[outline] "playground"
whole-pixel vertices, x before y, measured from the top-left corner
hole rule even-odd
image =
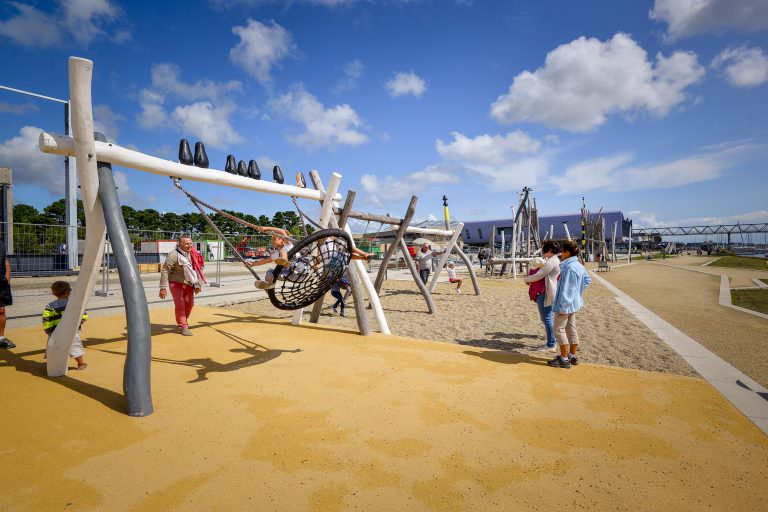
[[[292,326],[289,321],[213,308],[197,309],[194,344],[176,334],[171,309],[152,310],[154,415],[139,419],[124,415],[120,379],[126,348],[124,316],[94,318],[85,329],[90,370],[61,378],[46,378],[39,327],[14,330],[18,349],[3,355],[0,386],[15,391],[4,395],[3,465],[13,482],[0,496],[2,510],[201,510],[340,510],[344,509],[437,510],[524,510],[572,507],[594,510],[658,510],[674,504],[676,510],[765,510],[768,500],[761,490],[768,476],[768,438],[702,379],[587,364],[572,372],[551,371],[538,359],[513,352],[382,335],[362,337],[353,331],[329,326]],[[550,492],[575,486],[574,494]]]
[[[589,510],[765,510],[768,506],[768,447],[764,360],[743,346],[766,343],[766,320],[716,303],[723,284],[756,281],[749,271],[700,267],[701,260],[616,263],[617,222],[608,251],[606,220],[583,207],[581,228],[588,269],[607,271],[587,289],[579,317],[582,345],[570,371],[548,368],[543,327],[519,273],[528,272],[536,254],[552,254],[542,242],[555,238],[554,226],[539,240],[538,207],[527,186],[519,197],[509,247],[502,229],[499,253],[494,241],[485,277],[476,275],[474,263],[459,243],[464,223],[452,223],[444,195],[444,226],[415,226],[416,195],[401,218],[370,213],[355,201],[355,191],[341,189],[342,174],[296,173],[296,186],[286,184],[280,167],[273,166],[273,181],[262,180],[257,164],[228,156],[224,171],[210,168],[203,144],[181,141],[178,161],[165,160],[107,141],[93,130],[91,94],[92,61],[69,59],[73,136],[41,132],[38,146],[43,152],[76,157],[86,222],[83,263],[47,346],[31,312],[9,332],[17,345],[0,353],[0,389],[4,390],[3,440],[0,445],[6,472],[13,482],[0,496],[1,510],[347,510],[516,510],[577,508]],[[111,164],[165,176],[198,210],[246,276],[248,292],[233,278],[180,317],[178,300],[175,316],[164,286],[142,281],[112,174]],[[304,237],[241,219],[194,194],[194,181],[291,198],[302,221]],[[82,331],[89,362],[87,371],[71,371],[70,348],[93,297],[108,233],[116,262],[121,297],[105,297]],[[247,237],[234,240],[225,237],[214,220],[221,216],[273,239],[267,262],[275,265],[260,275],[246,259]],[[389,225],[392,237],[373,274],[370,255],[357,253],[349,219]],[[180,237],[176,257],[187,294],[200,292],[187,237]],[[413,259],[405,235],[442,237],[443,249],[432,254],[427,242]],[[347,317],[335,315],[326,293],[339,294],[343,275],[351,298]],[[38,310],[41,290],[21,287],[19,309]],[[302,212],[298,199],[320,208],[316,221]],[[450,258],[466,286],[444,270]],[[393,268],[400,253],[406,268]]]

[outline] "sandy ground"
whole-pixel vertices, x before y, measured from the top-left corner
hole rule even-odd
[[[387,281],[382,291],[381,301],[392,333],[396,334],[477,347],[518,352],[544,360],[553,356],[551,352],[535,352],[535,348],[545,343],[544,327],[540,321],[536,305],[528,299],[527,287],[520,279],[500,278],[480,278],[481,296],[475,296],[468,278],[464,284],[462,294],[457,294],[449,283],[439,283],[433,296],[437,311],[435,315],[427,314],[426,304],[412,281]],[[581,358],[584,362],[693,376],[699,375],[686,362],[640,322],[628,313],[605,287],[595,282],[585,293],[585,306],[578,316]],[[347,318],[334,317],[330,308],[333,299],[328,294],[320,324],[357,328],[351,296],[347,309]],[[265,300],[227,306],[236,310],[285,318],[289,318],[291,313],[277,310]],[[376,327],[375,321],[369,311],[372,326]]]
[[[718,304],[720,278],[716,275],[709,275],[652,263],[641,262],[634,265],[618,268],[602,275],[610,282],[661,317],[696,340],[704,346],[764,386],[768,386],[768,358],[763,356],[768,348],[768,321]]]
[[[0,510],[104,510],[108,511],[225,510],[293,511],[316,510],[606,510],[755,511],[768,509],[768,439],[702,379],[585,364],[570,371],[551,369],[524,354],[396,337],[363,337],[330,327],[292,327],[281,321],[221,309],[199,308],[194,311],[193,338],[174,335],[171,309],[152,310],[154,415],[134,419],[122,414],[121,378],[125,347],[123,317],[93,318],[84,328],[89,369],[51,380],[42,375],[42,336],[38,327],[12,330],[18,349],[0,352],[3,435],[0,439],[0,464],[6,483],[0,492]]]

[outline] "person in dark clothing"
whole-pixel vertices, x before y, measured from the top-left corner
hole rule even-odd
[[[11,349],[17,347],[12,341],[5,337],[6,317],[6,313],[5,308],[13,304],[10,282],[11,280],[11,270],[10,263],[5,253],[4,243],[0,240],[0,349]]]

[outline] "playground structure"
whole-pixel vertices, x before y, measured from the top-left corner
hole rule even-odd
[[[541,252],[541,241],[539,237],[539,227],[538,210],[535,198],[531,196],[532,188],[524,187],[518,195],[518,203],[517,208],[513,207],[513,219],[511,240],[508,244],[504,231],[500,232],[501,252],[496,254],[496,227],[492,227],[490,242],[491,254],[486,266],[486,274],[494,275],[496,265],[500,265],[499,276],[504,276],[511,273],[513,278],[517,278],[518,271],[523,271],[523,266],[527,266],[533,257]],[[550,227],[551,233],[554,227]],[[509,244],[509,250],[506,249]]]
[[[480,290],[476,275],[470,260],[457,244],[458,239],[463,229],[463,223],[459,223],[451,230],[448,215],[447,200],[444,196],[444,212],[446,219],[446,229],[424,228],[410,225],[415,213],[418,196],[412,196],[404,216],[400,218],[387,215],[379,215],[351,210],[355,196],[354,192],[350,190],[343,209],[336,208],[333,212],[339,215],[340,222],[350,218],[392,226],[394,234],[394,240],[387,248],[382,257],[374,283],[375,293],[380,293],[390,260],[394,257],[396,252],[400,250],[414,280],[427,305],[429,314],[434,314],[436,309],[431,295],[451,253],[455,250],[466,266],[476,295],[480,295]],[[422,282],[404,238],[406,233],[425,235],[448,236],[449,240],[439,258],[437,264],[437,269],[427,285]],[[311,321],[317,321],[322,305],[322,299],[315,307],[311,316]]]
[[[126,311],[128,345],[125,362],[123,388],[127,403],[127,414],[134,416],[145,416],[153,413],[150,380],[151,336],[148,308],[135,258],[127,232],[111,168],[112,164],[173,178],[175,183],[182,179],[209,183],[259,192],[320,201],[322,208],[318,224],[323,228],[343,229],[350,236],[351,232],[344,215],[337,221],[334,211],[341,197],[338,191],[342,175],[333,173],[326,189],[315,170],[310,173],[316,187],[312,189],[263,181],[249,177],[170,161],[148,155],[110,143],[93,131],[93,109],[91,92],[93,61],[70,56],[68,65],[72,124],[72,136],[41,132],[38,145],[43,152],[76,157],[78,177],[86,221],[85,247],[79,275],[60,323],[50,338],[47,351],[47,375],[52,376],[66,376],[69,350],[94,287],[104,251],[105,234],[109,233],[117,265]],[[360,261],[353,261],[347,268],[357,308],[363,305],[363,292],[367,295],[382,334],[390,333],[377,293]],[[360,334],[371,334],[366,315],[357,314]],[[301,314],[299,309],[293,323],[300,323]]]

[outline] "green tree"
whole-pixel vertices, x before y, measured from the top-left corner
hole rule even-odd
[[[40,213],[36,208],[30,205],[22,204],[16,204],[13,208],[13,219],[14,223],[30,224],[39,223]]]

